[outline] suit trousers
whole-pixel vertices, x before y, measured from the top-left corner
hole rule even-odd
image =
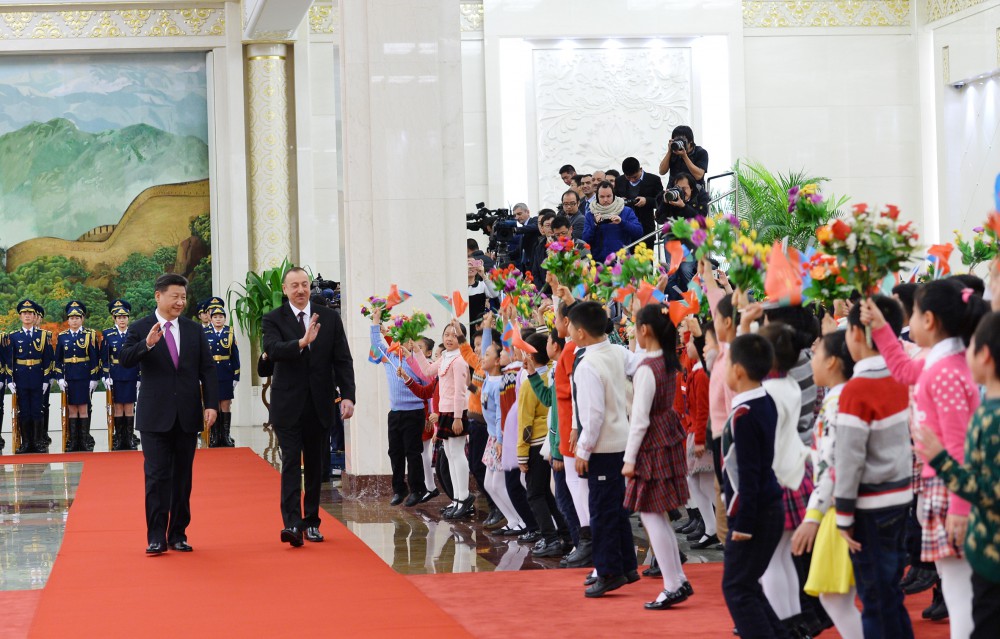
[[[552,474],[555,487],[555,498],[558,510],[561,514],[566,523],[570,537],[574,546],[578,546],[580,542],[580,523],[566,479],[566,470],[553,470]]]
[[[307,393],[301,415],[296,423],[275,424],[274,429],[277,436],[282,457],[281,482],[281,512],[285,528],[319,527],[320,523],[319,510],[322,475],[323,455],[329,456],[327,433],[322,427],[315,410],[311,393]],[[303,467],[305,489],[303,498]]]
[[[391,410],[388,414],[388,452],[392,473],[392,486],[394,494],[405,495],[409,492],[419,494],[424,491],[424,475],[422,455],[422,435],[425,418],[424,408],[409,410]],[[406,471],[407,464],[409,468],[409,481],[407,490]]]
[[[624,506],[625,490],[625,480],[621,473],[624,463],[624,452],[612,453],[592,453],[589,460],[587,478],[589,489],[589,504],[594,566],[599,576],[605,579],[627,574],[637,569],[637,560],[629,516]]]
[[[147,542],[172,544],[187,540],[186,529],[191,520],[190,501],[192,486],[192,469],[198,434],[181,430],[180,423],[176,422],[169,432],[140,431],[145,473],[145,507],[147,526]]]
[[[554,496],[550,488],[551,469],[548,463],[541,455],[541,445],[529,446],[528,470],[526,476],[528,502],[535,517],[540,532],[547,543],[557,541],[561,535],[567,535],[567,528],[566,523],[559,510]]]

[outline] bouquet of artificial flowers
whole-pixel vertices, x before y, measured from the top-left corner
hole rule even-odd
[[[371,318],[375,313],[379,313],[382,323],[389,322],[392,318],[386,299],[373,295],[368,297],[368,304],[361,304],[361,314],[367,318]]]
[[[591,260],[576,244],[572,239],[565,240],[555,240],[547,244],[548,254],[541,267],[556,276],[561,285],[565,286],[572,290],[584,282],[586,269]],[[590,249],[585,244],[585,248]]]
[[[410,316],[402,315],[392,318],[392,322],[388,329],[388,333],[392,340],[400,344],[404,344],[410,341],[415,341],[421,338],[424,331],[434,326],[431,316],[419,310],[415,310]]]
[[[998,251],[997,236],[995,232],[987,232],[986,228],[981,226],[973,229],[974,234],[970,241],[966,241],[958,230],[954,231],[955,239],[955,244],[961,255],[961,262],[972,271],[978,264],[995,259],[1000,251]]]

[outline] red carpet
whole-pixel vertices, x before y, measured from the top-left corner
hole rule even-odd
[[[464,629],[401,575],[397,574],[332,516],[322,513],[326,542],[293,549],[279,542],[279,474],[249,449],[198,450],[194,466],[193,521],[187,533],[195,552],[187,554],[170,552],[158,557],[145,557],[142,453],[20,456],[16,462],[84,461],[84,468],[59,555],[31,623],[30,637],[45,637],[297,637],[322,633],[340,637],[466,637]]]
[[[685,571],[695,591],[695,597],[669,611],[650,612],[643,609],[643,602],[653,600],[662,588],[662,579],[646,578],[594,601],[584,598],[582,582],[588,570],[539,570],[507,572],[423,575],[408,577],[426,594],[477,637],[503,639],[543,639],[580,634],[590,637],[731,637],[732,623],[721,592],[722,563],[685,565]],[[930,602],[930,592],[906,599],[914,621],[915,636],[919,639],[946,639],[950,636],[947,622],[933,623],[920,619],[920,613]],[[821,634],[822,639],[840,638],[834,629]],[[570,633],[570,627],[586,630],[580,633]]]
[[[42,590],[23,590],[21,591],[0,591],[0,610],[3,614],[2,623],[0,623],[0,639],[13,639],[27,636],[30,624],[36,610]]]

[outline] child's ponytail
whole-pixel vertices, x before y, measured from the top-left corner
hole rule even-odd
[[[990,310],[989,305],[970,288],[965,287],[958,281],[951,278],[931,281],[920,286],[915,295],[915,311],[929,312],[935,316],[944,333],[950,337],[960,337],[967,347],[979,322]]]

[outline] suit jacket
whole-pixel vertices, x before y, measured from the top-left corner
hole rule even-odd
[[[285,304],[262,317],[263,347],[274,367],[272,378],[270,414],[269,421],[277,426],[290,426],[297,423],[302,413],[306,397],[310,396],[323,429],[331,428],[335,420],[334,411],[338,386],[342,398],[353,402],[355,398],[355,384],[352,358],[343,325],[339,314],[328,308],[312,304],[310,312],[319,315],[320,330],[316,339],[307,349],[299,349],[298,341],[304,333],[289,304]],[[307,325],[310,318],[304,318]]]
[[[657,175],[645,171],[637,187],[632,187],[628,179],[623,176],[616,180],[616,195],[625,199],[630,198],[634,188],[635,197],[646,197],[646,206],[634,208],[635,215],[643,225],[643,229],[647,233],[651,231],[654,223],[654,215],[657,198],[663,191],[662,179]]]
[[[124,344],[119,351],[118,362],[123,367],[139,367],[141,378],[136,413],[136,428],[141,431],[158,432],[170,432],[176,420],[184,432],[199,432],[203,430],[203,408],[218,409],[218,384],[215,366],[207,339],[200,324],[183,317],[178,318],[175,325],[180,335],[179,367],[174,367],[164,337],[150,349],[146,347],[146,337],[157,320],[154,313],[130,325]]]

